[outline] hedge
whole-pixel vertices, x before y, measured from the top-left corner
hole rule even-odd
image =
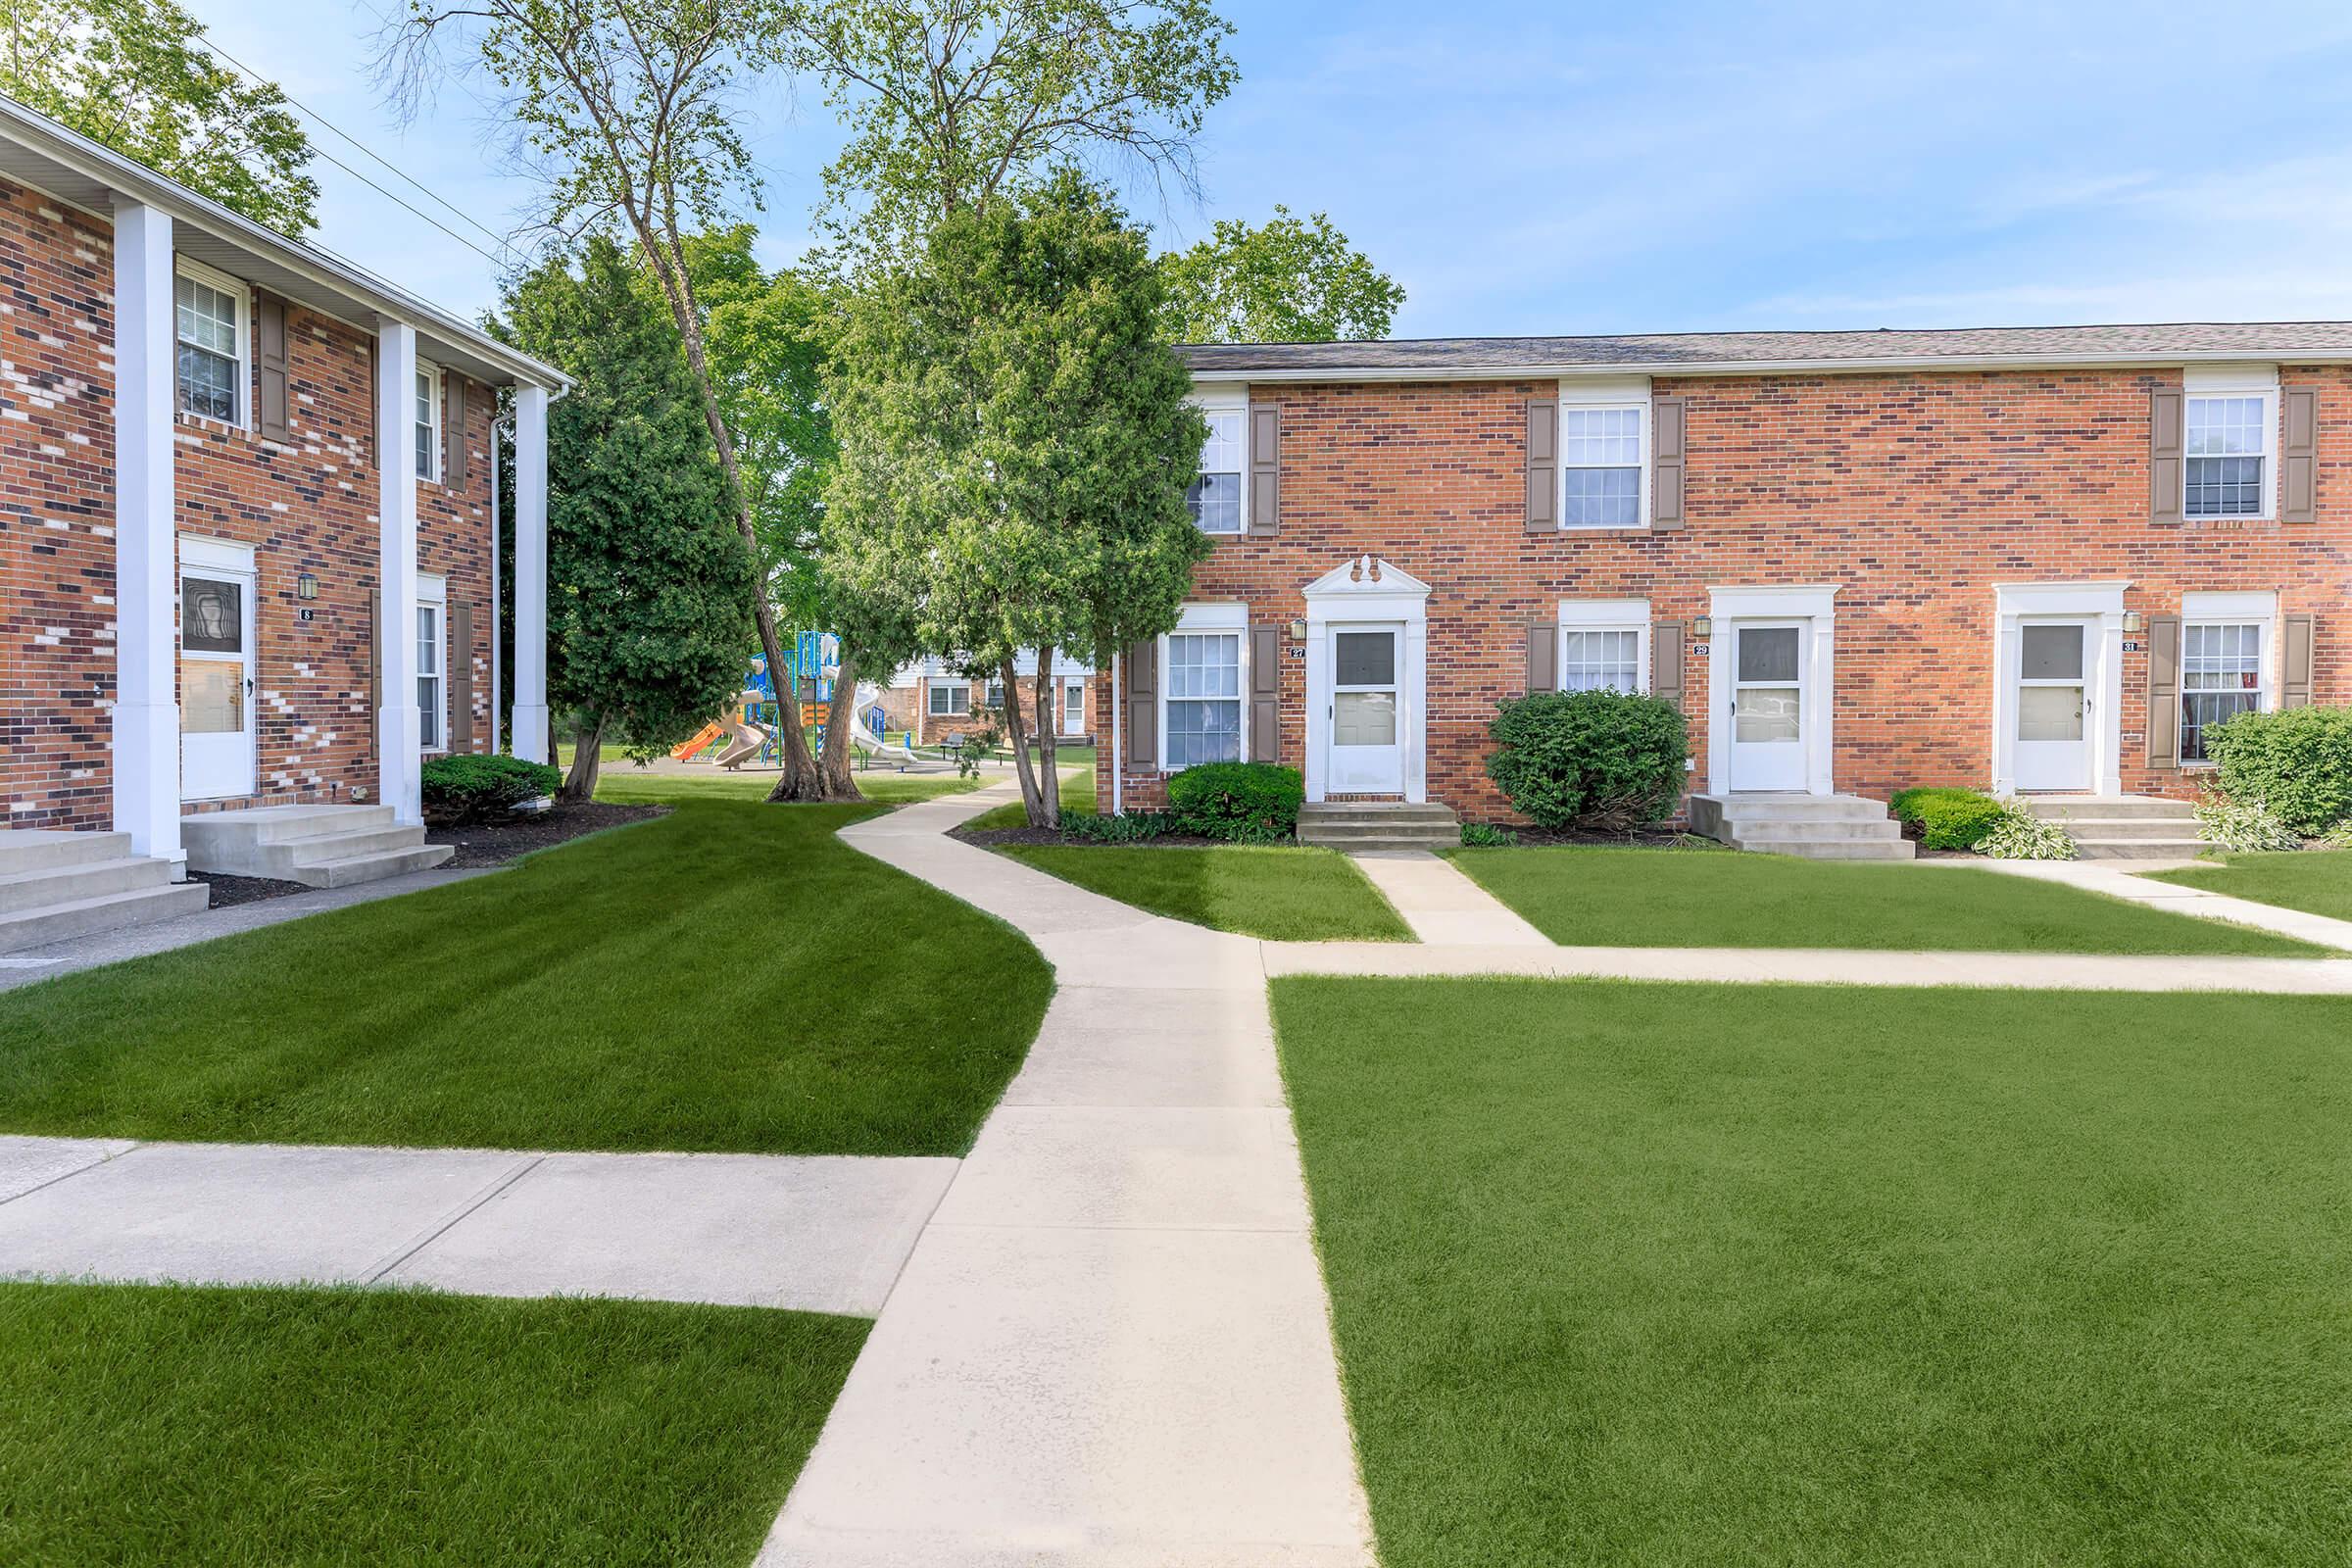
[[[1945,850],[1973,850],[2004,815],[2002,802],[1981,791],[1960,787],[1919,787],[1896,792],[1889,803],[1893,813],[1902,822],[1919,826],[1923,848]]]
[[[526,801],[555,794],[563,777],[557,768],[509,756],[483,756],[461,754],[430,759],[421,767],[421,803],[427,819],[442,825],[486,819],[502,813]]]
[[[1689,748],[1686,720],[1676,704],[1656,697],[1605,691],[1539,692],[1503,702],[1490,731],[1497,749],[1487,759],[1487,772],[1519,810],[1543,827],[1623,832],[1669,815],[1686,788]]]
[[[2238,805],[2261,805],[2293,831],[2307,838],[2318,838],[2352,820],[2352,709],[2337,707],[2302,707],[2271,711],[2246,711],[2204,731],[2206,755],[2216,765],[2216,782],[2224,795]]]
[[[1173,774],[1166,783],[1170,809],[1185,830],[1201,836],[1245,842],[1262,842],[1293,837],[1304,799],[1302,776],[1298,769],[1267,763],[1222,762],[1196,765]]]

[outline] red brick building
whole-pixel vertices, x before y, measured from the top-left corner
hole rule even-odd
[[[1174,634],[1125,651],[1100,708],[1102,796],[1129,808],[1159,803],[1165,774],[1190,762],[1241,756],[1301,766],[1310,798],[1439,801],[1475,819],[1511,815],[1483,770],[1496,703],[1534,688],[1612,686],[1672,696],[1690,721],[1693,793],[1886,794],[1913,784],[1963,784],[2004,792],[2193,795],[2202,726],[2243,707],[2352,701],[2343,618],[2352,590],[2352,322],[1939,331],[1729,334],[1212,347],[1186,350],[1212,431],[1193,499],[1200,524],[1218,538]]]
[[[494,445],[502,392],[512,409],[517,463],[516,690],[510,694],[518,751],[544,750],[545,416],[562,375],[325,252],[282,238],[23,108],[0,101],[0,744],[10,831],[118,831],[134,856],[179,865],[185,819],[265,808],[367,808],[376,830],[416,824],[419,761],[437,753],[492,750],[506,719],[495,701]]]
[[[902,669],[882,698],[890,729],[911,731],[918,745],[932,745],[950,737],[991,727],[1006,733],[1007,697],[1001,679],[973,679],[937,659],[926,659]],[[1095,709],[1093,668],[1089,663],[1056,654],[1053,675],[1053,706],[1056,739],[1075,742],[1088,738]],[[1035,690],[1036,655],[1032,651],[1015,659],[1019,689],[1016,697],[1021,734],[1037,735]]]

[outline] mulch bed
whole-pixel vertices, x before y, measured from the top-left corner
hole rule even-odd
[[[276,879],[196,871],[188,871],[188,880],[206,883],[211,889],[209,907],[215,909],[314,891],[303,883]]]
[[[427,828],[426,840],[432,844],[457,846],[458,852],[443,868],[466,868],[501,865],[519,856],[567,842],[583,835],[666,815],[671,808],[658,805],[618,805],[592,803],[559,803],[545,812],[498,821]]]

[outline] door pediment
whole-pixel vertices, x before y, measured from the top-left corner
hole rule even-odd
[[[1309,600],[1404,597],[1426,599],[1432,586],[1376,555],[1367,554],[1348,559],[1304,587],[1303,596]]]

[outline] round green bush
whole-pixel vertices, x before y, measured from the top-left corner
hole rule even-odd
[[[1921,846],[1929,849],[1973,850],[2005,814],[2001,801],[1983,792],[1961,787],[1919,787],[1898,792],[1891,798],[1890,807],[1897,819],[1922,828]]]
[[[1497,749],[1487,758],[1487,773],[1520,811],[1543,827],[1623,832],[1670,814],[1684,790],[1689,750],[1686,718],[1673,702],[1612,691],[1537,692],[1502,704],[1490,731]]]
[[[2278,710],[2242,712],[2205,731],[2206,753],[2217,768],[2216,780],[2222,793],[2235,805],[2261,805],[2289,828],[2305,837],[2318,838],[2352,819],[2352,707],[2302,707]]]
[[[421,802],[426,818],[439,826],[486,819],[505,812],[520,803],[556,793],[563,776],[557,768],[509,756],[483,756],[460,754],[430,759],[421,767]]]
[[[1169,777],[1167,788],[1170,809],[1186,831],[1208,837],[1247,842],[1261,842],[1292,837],[1304,800],[1302,774],[1297,769],[1269,763],[1223,762],[1195,765]]]

